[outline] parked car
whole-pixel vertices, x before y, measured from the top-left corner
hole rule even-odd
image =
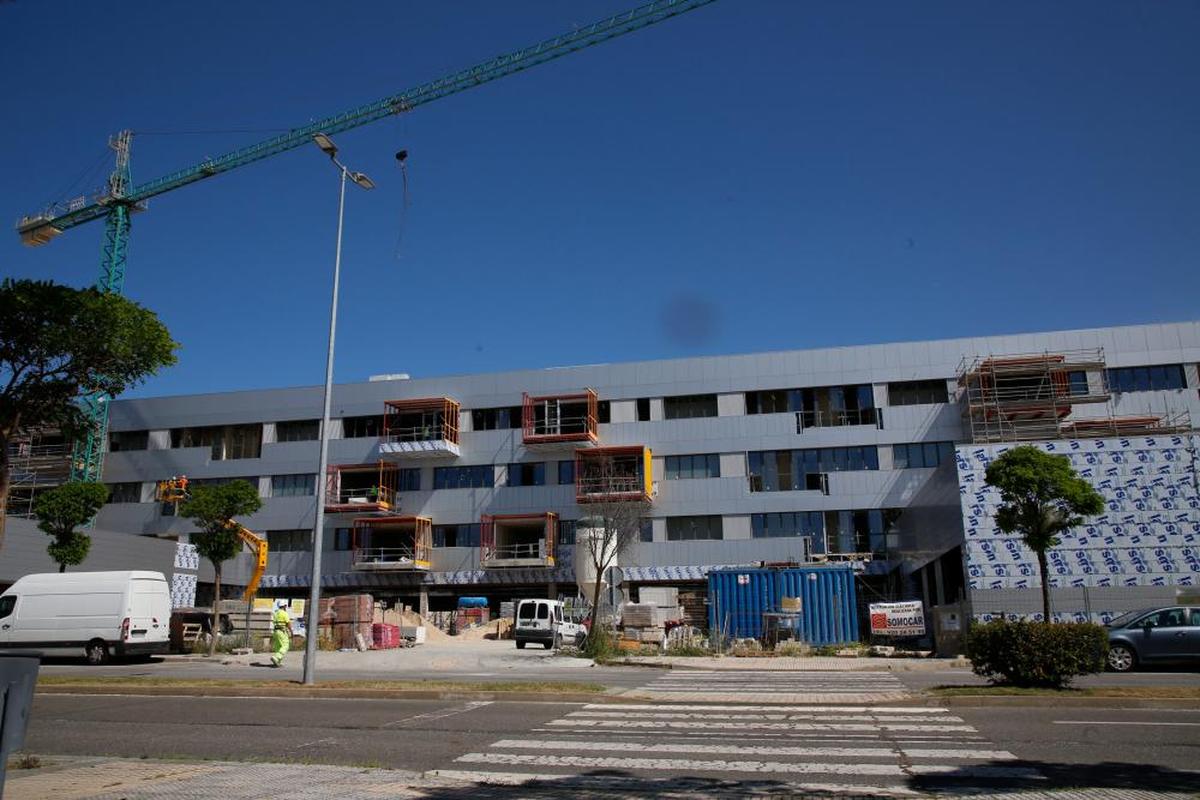
[[[22,577],[0,596],[0,649],[24,649],[41,651],[46,655],[83,655],[91,664],[103,664],[112,656],[145,656],[169,652],[168,632],[171,604],[168,584],[162,573],[145,571],[118,571],[34,574]]]
[[[1108,625],[1109,650],[1108,667],[1117,672],[1126,672],[1140,665],[1176,662],[1190,662],[1200,665],[1200,606],[1170,606],[1161,608],[1130,612],[1114,619]]]
[[[541,643],[547,650],[567,642],[578,645],[582,643],[586,635],[585,627],[572,621],[564,615],[563,603],[557,600],[537,599],[524,599],[518,603],[513,635],[518,649],[523,649],[528,642]]]

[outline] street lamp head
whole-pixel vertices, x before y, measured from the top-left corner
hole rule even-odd
[[[350,174],[351,179],[358,185],[367,190],[375,188],[374,182],[366,175],[360,172],[355,172]]]
[[[316,133],[312,136],[313,140],[320,149],[332,158],[336,156],[337,152],[337,147],[328,136],[322,133]]]

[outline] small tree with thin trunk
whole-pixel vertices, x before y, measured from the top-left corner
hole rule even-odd
[[[0,284],[0,548],[3,544],[4,516],[9,487],[9,445],[19,432],[56,427],[69,437],[87,433],[87,421],[76,399],[82,395],[97,393],[113,398],[174,361],[178,345],[154,313],[121,296],[92,289],[77,289],[45,281],[4,279]]]
[[[586,516],[577,523],[577,530],[590,530],[590,534],[581,538],[577,532],[576,547],[582,547],[591,566],[595,569],[597,578],[592,594],[589,632],[597,629],[602,581],[608,571],[640,536],[642,522],[649,510],[649,504],[643,500],[606,499],[585,504]],[[586,477],[597,486],[611,488],[614,492],[625,491],[632,478],[619,468],[610,456],[586,460]]]
[[[1027,445],[1014,448],[1004,453],[989,465],[985,474],[986,483],[999,490],[1002,502],[996,514],[996,525],[1003,533],[1020,535],[1025,545],[1036,554],[1041,580],[1044,620],[1051,623],[1050,598],[1046,551],[1059,544],[1061,533],[1082,523],[1085,517],[1099,514],[1104,508],[1104,500],[1094,487],[1075,472],[1066,456],[1050,454],[1036,447]]]
[[[91,541],[89,536],[76,530],[90,521],[107,500],[109,495],[107,487],[102,484],[91,482],[72,482],[41,493],[35,498],[33,508],[40,529],[54,538],[47,548],[49,555],[59,566],[59,573],[65,572],[67,566],[74,566],[83,562],[89,553]]]
[[[257,489],[247,481],[237,480],[225,484],[192,486],[190,498],[183,503],[179,510],[180,515],[193,521],[201,530],[190,538],[199,555],[212,563],[215,575],[212,615],[212,634],[209,646],[209,656],[215,653],[217,637],[220,631],[219,616],[222,566],[224,562],[236,556],[242,546],[234,519],[256,513],[262,505]]]

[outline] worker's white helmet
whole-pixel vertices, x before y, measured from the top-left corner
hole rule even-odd
[[[275,604],[276,608],[283,609],[287,607],[288,603],[287,599],[278,599]]]

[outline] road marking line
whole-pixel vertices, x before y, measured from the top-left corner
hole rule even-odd
[[[969,725],[925,725],[913,723],[879,723],[875,724],[851,723],[727,722],[728,723],[693,721],[650,720],[604,720],[560,719],[551,721],[547,725],[567,727],[631,728],[763,730],[832,731],[858,731],[873,732],[877,731],[966,732],[975,733],[976,729]]]
[[[910,722],[929,722],[929,717],[912,715],[832,714],[806,713],[799,714],[787,713],[726,714],[718,713],[684,712],[677,713],[666,711],[644,712],[618,711],[595,711],[582,710],[570,712],[568,716],[574,718],[604,718],[693,719],[730,720],[807,720],[811,721]],[[963,722],[962,718],[945,716],[937,718],[937,722]]]
[[[383,724],[379,728],[386,728],[405,723],[417,721],[427,721],[445,718],[472,711],[478,708],[491,705],[494,701],[470,701],[461,706],[425,713],[404,718]]]
[[[818,712],[825,713],[894,713],[917,714],[948,714],[950,709],[939,707],[916,707],[853,705],[849,706],[813,705],[784,706],[780,705],[740,705],[718,704],[698,705],[668,704],[605,704],[585,704],[584,710],[673,710],[696,711],[766,711],[788,713]]]
[[[432,770],[425,775],[451,780],[500,785],[521,785],[534,782],[570,782],[571,786],[596,785],[633,785],[644,787],[652,783],[656,785],[675,785],[674,779],[642,779],[626,776],[598,776],[563,773],[535,773],[458,770]],[[856,784],[809,783],[788,782],[771,787],[782,794],[848,794],[859,796],[917,797],[920,792],[899,787],[880,787]]]
[[[881,757],[894,758],[903,754],[916,758],[972,759],[977,760],[1016,760],[1016,756],[1005,750],[925,749],[899,750],[893,747],[820,747],[724,745],[626,742],[620,741],[518,739],[504,739],[490,744],[489,748],[545,750],[639,752],[670,753],[691,753],[796,756],[865,757]]]
[[[1181,726],[1200,727],[1200,722],[1172,722],[1150,721],[1099,721],[1077,720],[1055,720],[1052,724],[1089,725],[1111,725],[1134,726]]]

